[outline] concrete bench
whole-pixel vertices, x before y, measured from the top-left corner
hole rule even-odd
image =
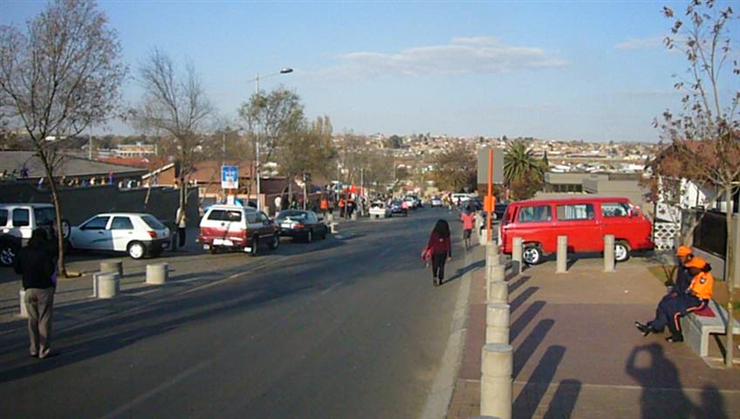
[[[728,317],[727,311],[712,299],[704,311],[711,311],[715,316],[705,316],[692,313],[680,318],[684,339],[685,341],[693,351],[703,358],[708,356],[709,339],[711,334],[725,334]],[[732,319],[732,331],[733,335],[740,335],[740,323],[736,320]]]

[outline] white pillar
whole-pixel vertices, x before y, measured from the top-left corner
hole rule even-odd
[[[119,284],[119,278],[118,274],[114,273],[99,273],[98,276],[98,298],[105,299],[109,299],[115,297],[118,293],[120,285]]]
[[[26,291],[24,289],[20,289],[22,290],[19,290],[19,309],[20,307],[19,316],[21,318],[28,318],[28,313],[27,308],[25,302],[25,295]]]
[[[481,398],[480,413],[484,416],[491,416],[503,419],[510,419],[512,414],[512,383],[513,361],[513,351],[512,346],[505,344],[490,343],[482,347],[481,386]]]
[[[486,272],[486,277],[488,281],[492,280],[494,267],[501,265],[497,247],[495,243],[491,242],[486,242],[485,252]]]
[[[515,276],[522,272],[522,264],[523,242],[523,238],[519,237],[513,237],[512,262],[512,270]]]
[[[615,272],[615,239],[614,235],[604,235],[604,272]]]
[[[488,281],[487,298],[487,303],[497,303],[508,304],[508,283],[501,281]]]
[[[556,269],[556,273],[567,273],[567,236],[558,236],[557,241]]]
[[[153,285],[160,285],[165,284],[168,279],[168,263],[157,263],[155,264],[148,264],[146,267],[146,283]]]
[[[509,304],[497,303],[487,303],[486,322],[486,343],[492,343],[509,344],[510,320],[510,308]]]
[[[115,273],[122,277],[123,275],[123,270],[122,261],[118,260],[119,261],[106,261],[100,262],[100,273]]]

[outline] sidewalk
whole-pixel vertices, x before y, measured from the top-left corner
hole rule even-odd
[[[710,367],[684,344],[669,344],[660,336],[643,337],[634,328],[633,321],[652,319],[656,305],[666,288],[648,272],[648,260],[635,258],[618,266],[616,274],[604,274],[602,259],[580,259],[571,267],[569,273],[556,275],[554,261],[539,265],[510,280],[511,341],[514,351],[513,417],[518,418],[541,417],[565,417],[588,418],[606,415],[613,418],[664,417],[702,417],[723,418],[736,417],[740,409],[740,366],[730,370]],[[474,276],[468,316],[466,346],[455,390],[448,412],[448,418],[466,418],[480,414],[480,356],[485,337],[485,297],[484,270]],[[719,356],[716,346],[710,355]]]

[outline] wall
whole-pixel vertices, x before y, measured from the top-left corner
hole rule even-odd
[[[68,220],[73,225],[77,225],[96,214],[104,212],[148,212],[164,222],[174,222],[179,200],[179,190],[170,188],[156,187],[151,188],[148,204],[144,203],[147,193],[147,188],[119,190],[116,186],[96,186],[80,188],[63,188],[59,190],[63,213],[63,218]],[[0,203],[52,203],[50,191],[44,189],[39,190],[34,185],[17,184],[0,185]],[[190,225],[197,225],[200,219],[198,207],[198,193],[197,188],[190,188],[186,215]]]

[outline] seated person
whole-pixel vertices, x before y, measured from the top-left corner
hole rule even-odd
[[[713,292],[714,279],[711,273],[711,267],[703,258],[695,257],[684,265],[692,276],[690,285],[685,293],[677,293],[677,298],[665,298],[661,300],[656,311],[655,319],[645,324],[635,321],[635,327],[646,336],[651,333],[661,333],[667,325],[671,335],[666,340],[670,342],[682,342],[683,338],[680,323],[680,317],[686,315],[691,312],[703,309],[712,298]]]
[[[673,291],[679,293],[685,293],[690,285],[692,277],[685,265],[694,257],[692,248],[687,246],[680,246],[677,251],[676,255],[678,260],[676,280],[674,281]]]

